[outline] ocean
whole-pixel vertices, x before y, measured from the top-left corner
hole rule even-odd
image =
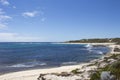
[[[81,63],[88,62],[94,59],[98,59],[99,58],[106,53],[110,51],[111,50],[107,47],[101,46],[97,47],[90,46],[92,45],[82,44],[63,44],[59,43],[45,42],[3,42],[5,43],[0,43],[0,73],[5,73],[17,71],[24,70],[32,69],[43,68],[57,67],[67,65],[75,65]]]

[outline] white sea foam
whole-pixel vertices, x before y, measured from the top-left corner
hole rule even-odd
[[[93,52],[93,50],[89,48],[87,49],[89,53]]]
[[[90,53],[102,54],[101,55],[104,53],[102,51],[94,50],[89,50]]]
[[[88,44],[84,46],[88,49],[85,50],[88,50],[90,52],[94,51],[92,50],[93,46],[89,44]]]
[[[39,66],[43,66],[48,65],[46,63],[42,63],[32,62],[28,62],[30,63],[25,63],[17,64],[9,66],[7,67],[30,67]]]
[[[103,54],[103,52],[101,51],[97,51],[98,54]]]
[[[88,44],[86,45],[85,46],[85,47],[90,48],[94,47],[93,46],[89,44]]]
[[[17,65],[8,66],[11,67],[33,67],[35,65],[31,65],[19,64],[15,64]]]
[[[97,54],[101,54],[102,56],[103,52],[102,51],[94,50],[92,45],[88,44],[87,46],[86,44],[87,50],[90,52],[88,53],[92,53],[92,52]]]
[[[68,65],[73,64],[77,64],[77,62],[63,62],[62,65]]]

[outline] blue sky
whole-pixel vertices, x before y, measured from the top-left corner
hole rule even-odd
[[[0,0],[0,42],[7,41],[11,42],[12,41],[33,41],[46,42],[74,40],[86,38],[103,38],[120,37],[120,0]]]

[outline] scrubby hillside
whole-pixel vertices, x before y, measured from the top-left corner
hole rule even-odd
[[[112,42],[113,43],[120,44],[120,38],[105,38],[101,39],[98,38],[94,39],[87,39],[75,40],[67,41],[67,43],[111,43]]]

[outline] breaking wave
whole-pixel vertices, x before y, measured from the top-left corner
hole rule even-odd
[[[31,67],[40,66],[44,66],[48,64],[44,63],[34,62],[29,62],[27,63],[15,64],[16,65],[7,66],[10,67]]]
[[[84,46],[88,48],[94,47],[92,45],[88,44]]]
[[[77,62],[63,62],[62,65],[68,65],[73,64],[77,64]]]

